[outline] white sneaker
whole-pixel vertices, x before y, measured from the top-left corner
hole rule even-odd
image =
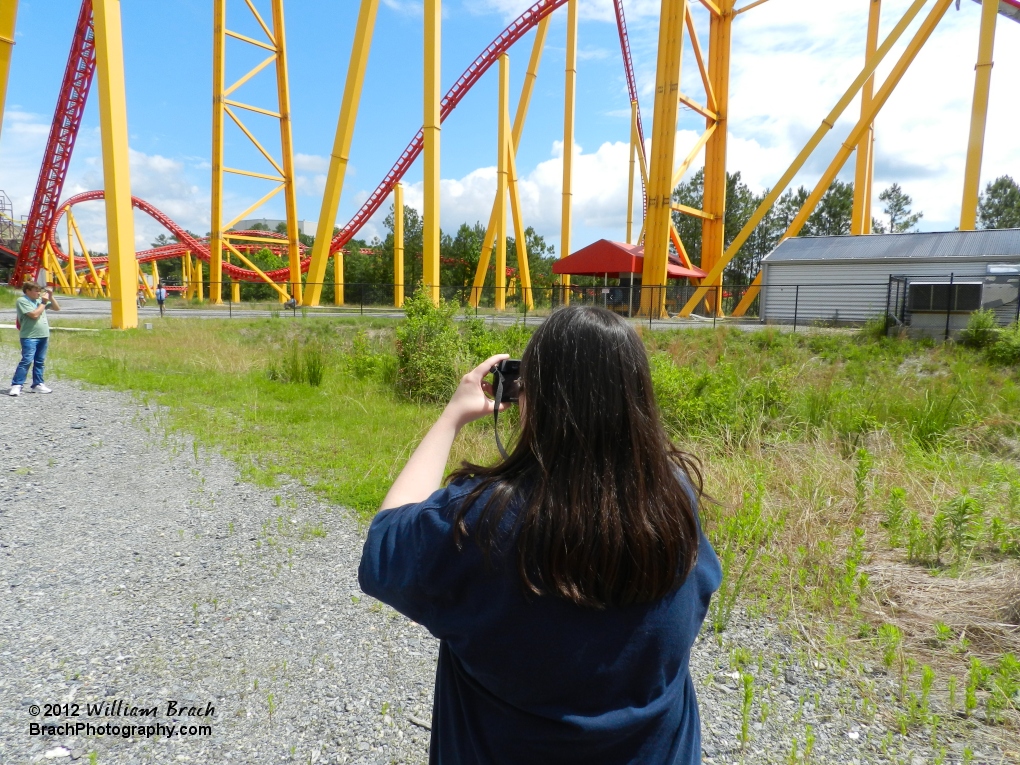
[[[9,392],[9,396],[16,397],[21,394],[22,386],[20,385],[11,385]]]
[[[45,384],[31,386],[30,391],[32,392],[45,394],[52,393],[52,389],[48,388]]]

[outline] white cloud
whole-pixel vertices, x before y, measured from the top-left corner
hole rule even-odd
[[[383,4],[387,7],[403,15],[418,17],[423,16],[423,3],[412,0],[383,0]]]
[[[328,170],[330,161],[329,157],[299,153],[295,153],[293,160],[295,170],[299,172],[324,173]]]

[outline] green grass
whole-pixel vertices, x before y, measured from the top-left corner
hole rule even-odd
[[[201,444],[217,447],[239,463],[245,479],[271,486],[282,473],[295,476],[336,503],[347,505],[367,514],[375,510],[417,438],[423,435],[440,409],[405,402],[373,377],[358,378],[348,372],[348,351],[355,336],[355,326],[340,321],[297,326],[271,320],[234,322],[170,320],[155,322],[154,330],[53,335],[50,366],[56,373],[121,390],[134,390],[164,408],[167,428],[192,433]],[[320,355],[307,358],[321,384],[309,386],[306,373],[296,383],[270,379],[271,368],[290,365],[294,348],[315,347]],[[377,333],[379,323],[365,322],[357,325]]]
[[[21,295],[21,291],[12,289],[4,286],[0,286],[0,308],[14,308],[17,298]]]
[[[987,627],[1017,618],[1007,585],[1020,569],[1020,390],[1015,367],[992,365],[979,350],[873,337],[870,333],[747,333],[730,329],[654,332],[640,329],[652,358],[655,387],[665,421],[676,441],[702,459],[711,502],[703,507],[704,524],[724,564],[725,584],[715,599],[709,622],[723,638],[736,608],[775,616],[813,652],[840,666],[884,655],[900,683],[901,723],[908,728],[931,726],[927,699],[954,693],[976,660],[989,671],[971,684],[987,719],[1011,724],[1020,643],[1014,631]],[[246,478],[269,485],[286,473],[369,519],[413,447],[441,410],[441,404],[415,403],[396,392],[395,323],[384,319],[303,321],[257,320],[158,320],[153,331],[54,334],[51,360],[57,373],[137,393],[162,406],[167,429],[185,431],[236,460]],[[529,334],[522,328],[490,329],[478,323],[462,324],[462,367],[501,349],[518,354]],[[471,426],[457,444],[450,463],[496,459],[490,421]]]

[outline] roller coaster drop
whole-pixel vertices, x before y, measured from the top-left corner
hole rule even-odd
[[[268,282],[285,298],[302,299],[300,273],[310,272],[305,304],[317,304],[328,257],[336,258],[338,299],[342,301],[342,252],[393,191],[398,209],[403,206],[399,183],[419,154],[425,153],[425,222],[424,282],[438,298],[438,127],[493,64],[500,62],[500,155],[497,193],[475,284],[483,283],[490,254],[496,252],[497,308],[500,285],[505,289],[506,193],[510,195],[518,237],[522,241],[515,158],[551,13],[568,5],[568,31],[564,146],[573,146],[574,79],[576,68],[577,0],[539,0],[516,19],[475,59],[440,101],[438,94],[440,0],[425,0],[425,123],[354,217],[332,237],[379,0],[362,0],[314,249],[310,255],[297,243],[283,23],[283,0],[273,0],[273,28],[266,24],[250,0],[244,1],[266,34],[267,43],[225,30],[226,0],[215,0],[213,233],[209,238],[196,238],[151,205],[127,194],[126,129],[119,9],[117,0],[83,0],[31,208],[11,282],[16,285],[48,266],[65,289],[73,289],[79,264],[69,240],[67,254],[57,245],[57,223],[77,203],[106,198],[105,191],[89,192],[58,202],[98,59],[100,70],[100,109],[104,164],[110,259],[84,257],[94,287],[98,288],[95,265],[107,265],[115,328],[137,325],[133,296],[141,263],[192,256],[209,264],[209,283],[220,284],[224,274],[234,282]],[[707,291],[721,282],[722,271],[752,231],[852,99],[863,90],[861,118],[787,233],[794,236],[853,150],[858,150],[853,234],[869,233],[873,122],[876,114],[954,0],[937,0],[876,96],[874,92],[874,70],[927,1],[916,0],[879,46],[877,35],[881,0],[872,0],[865,67],[738,237],[724,250],[726,126],[732,22],[736,16],[768,0],[752,0],[736,10],[736,0],[696,0],[710,12],[710,40],[707,57],[702,54],[687,0],[662,0],[651,157],[646,160],[644,136],[622,0],[613,0],[631,107],[631,170],[627,236],[630,241],[636,164],[640,171],[646,217],[639,239],[646,245],[644,284],[664,284],[669,245],[690,265],[671,218],[674,210],[703,219],[702,268],[710,273],[682,313],[700,308],[722,314]],[[1020,0],[983,0],[977,71],[961,221],[962,229],[974,228],[996,13],[1020,21]],[[222,167],[222,115],[229,115],[279,173],[271,175]],[[226,225],[222,224],[221,195],[223,171],[275,181],[280,185]],[[287,197],[288,234],[279,236],[228,228],[282,189]],[[225,34],[269,50],[274,54],[227,89],[222,78]],[[509,127],[507,52],[532,29],[537,29],[531,61],[511,131]],[[280,90],[277,113],[228,99],[231,93],[274,61]],[[695,210],[673,204],[670,193],[702,148],[706,149],[704,210]],[[237,116],[235,109],[247,109],[280,118],[283,158],[279,163],[267,152]],[[673,157],[678,107],[683,105],[706,117],[706,131],[679,167]],[[130,205],[151,216],[170,232],[176,243],[134,253]],[[685,26],[704,86],[705,106],[680,92],[680,63]],[[0,118],[3,110],[17,0],[0,12]],[[262,272],[246,256],[265,247],[290,259],[289,267]],[[570,253],[570,153],[564,157],[563,257]],[[642,311],[661,316],[664,304],[645,295]],[[519,265],[526,296],[529,287],[525,255]],[[222,261],[224,247],[248,268]],[[753,296],[753,289],[734,313],[741,314]],[[71,283],[65,281],[60,264],[66,264]],[[400,305],[403,290],[395,290],[395,302]]]

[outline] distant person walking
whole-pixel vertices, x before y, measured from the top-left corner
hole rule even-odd
[[[155,292],[155,294],[161,317],[164,317],[165,305],[164,307],[167,295],[167,290],[164,283],[160,282]]]
[[[40,285],[32,281],[26,281],[22,287],[24,295],[16,301],[17,324],[20,330],[20,340],[22,356],[14,374],[9,392],[9,396],[19,396],[25,383],[29,367],[32,366],[32,385],[29,391],[40,393],[52,393],[51,389],[44,384],[44,368],[50,333],[46,311],[59,311],[60,307],[50,289],[43,289]]]

